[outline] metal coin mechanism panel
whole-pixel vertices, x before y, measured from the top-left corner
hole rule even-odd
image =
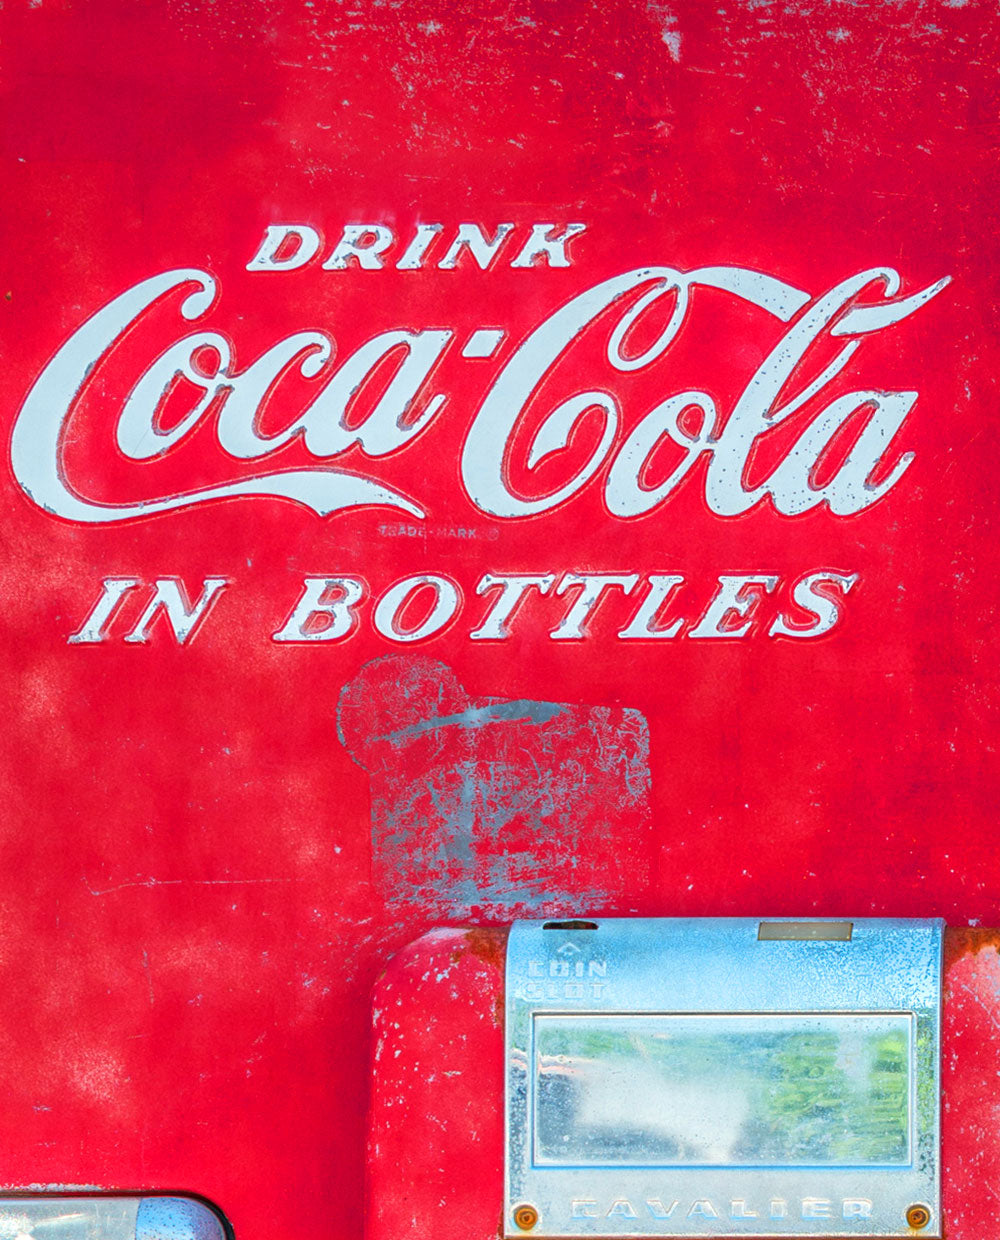
[[[940,1236],[939,1163],[939,1071],[942,925],[937,921],[863,920],[836,922],[739,919],[601,919],[591,922],[516,922],[509,939],[506,981],[506,1235],[511,1236],[912,1236],[915,1217],[924,1236]]]

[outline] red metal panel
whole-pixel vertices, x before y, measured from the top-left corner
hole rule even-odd
[[[398,953],[376,988],[374,1012],[373,1092],[369,1133],[369,1208],[366,1240],[397,1240],[424,1235],[432,1228],[447,1240],[492,1240],[503,1224],[504,931],[451,929],[432,932]],[[948,1240],[978,1240],[993,1233],[1000,1189],[1000,1157],[995,1136],[1000,1097],[997,1036],[1000,1029],[1000,957],[995,930],[946,930],[942,1054],[942,1208]]]
[[[449,929],[434,930],[396,955],[374,991],[372,1070],[373,1090],[368,1139],[368,1210],[365,1234],[370,1240],[422,1235],[431,1227],[448,1240],[473,1240],[497,1235],[503,1215],[504,1076],[503,1042],[505,930],[499,928]]]
[[[986,0],[767,4],[270,0],[10,1],[3,6],[0,261],[4,686],[0,974],[5,988],[0,1183],[200,1191],[219,1203],[245,1240],[293,1227],[302,1240],[360,1232],[371,985],[391,953],[435,923],[501,925],[521,911],[666,914],[941,915],[956,924],[997,921],[996,441],[995,265],[997,14]],[[901,299],[951,280],[911,314],[871,332],[819,333],[774,404],[785,406],[855,342],[842,367],[749,450],[732,428],[751,424],[766,360],[827,292],[864,271],[895,270]],[[505,369],[535,330],[604,282],[665,267],[699,273],[677,338],[646,365],[678,299],[665,294],[615,336],[658,277],[641,277],[573,336],[524,407]],[[384,332],[419,333],[429,375],[396,409],[389,382],[410,338],[377,368],[339,424],[330,375]],[[298,333],[307,333],[260,408],[247,369]],[[170,345],[208,333],[159,409],[166,373],[140,379]],[[872,393],[820,463],[806,429],[847,414],[850,393]],[[301,241],[271,255],[288,270],[254,269],[267,228],[297,224]],[[463,224],[499,246],[485,271],[469,251],[447,265]],[[324,268],[351,225],[369,263]],[[847,488],[851,451],[878,459],[865,490]],[[586,228],[523,267],[523,252],[579,222]],[[445,622],[426,639],[406,640],[429,618],[431,588]],[[980,1040],[990,1023],[964,999],[956,1006]],[[875,306],[895,281],[885,275],[853,300]],[[408,609],[393,586],[433,577]],[[505,620],[516,576],[537,579]]]

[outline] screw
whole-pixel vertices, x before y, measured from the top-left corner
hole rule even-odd
[[[931,1219],[931,1212],[927,1206],[920,1204],[914,1204],[909,1207],[906,1212],[906,1220],[908,1225],[914,1229],[921,1229],[927,1226]]]
[[[513,1213],[514,1221],[518,1228],[524,1231],[528,1231],[534,1228],[538,1221],[539,1216],[537,1210],[534,1206],[527,1204],[517,1206]]]

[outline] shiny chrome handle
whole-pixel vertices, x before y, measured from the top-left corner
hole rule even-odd
[[[192,1198],[176,1196],[71,1196],[38,1195],[0,1197],[0,1234],[7,1240],[227,1240],[227,1231],[218,1214],[206,1204]]]

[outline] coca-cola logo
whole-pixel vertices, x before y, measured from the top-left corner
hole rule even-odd
[[[461,482],[468,500],[483,514],[504,520],[547,512],[602,479],[605,507],[612,518],[631,519],[664,506],[695,463],[706,460],[704,501],[719,516],[740,515],[769,496],[778,512],[794,517],[824,503],[837,516],[857,514],[895,487],[912,459],[906,453],[886,468],[886,454],[917,399],[917,391],[851,390],[827,399],[825,393],[869,337],[893,327],[927,304],[948,282],[947,278],[902,297],[900,274],[888,267],[864,270],[815,295],[772,275],[728,264],[683,271],[667,266],[638,267],[588,287],[552,312],[523,339],[472,410],[454,409],[446,393],[428,391],[428,377],[448,349],[474,360],[493,355],[505,331],[485,324],[460,338],[448,327],[384,329],[342,360],[330,332],[304,329],[278,341],[242,370],[235,364],[230,340],[218,331],[183,332],[206,315],[218,295],[218,281],[207,272],[190,267],[153,275],[116,297],[75,330],[35,381],[15,422],[11,448],[14,475],[32,501],[56,516],[90,524],[132,520],[224,498],[271,497],[295,501],[323,517],[352,508],[379,506],[422,520],[433,507],[428,496],[402,494],[379,478],[377,461],[412,447],[443,412],[467,422],[461,449]],[[685,330],[694,289],[714,289],[766,312],[779,328],[770,350],[728,411],[702,388],[669,391],[625,433],[620,403],[607,379],[566,392],[542,418],[522,461],[511,461],[516,429],[537,388],[597,317],[618,312],[603,358],[611,379],[655,366]],[[218,445],[232,458],[250,463],[263,462],[296,440],[317,463],[306,468],[263,471],[251,465],[238,479],[169,494],[144,494],[139,479],[133,496],[120,503],[97,502],[68,474],[63,457],[64,432],[83,387],[99,376],[103,361],[162,297],[177,302],[177,335],[120,398],[113,438],[121,455],[139,465],[177,448],[213,410]],[[599,418],[597,442],[560,487],[534,496],[511,484],[512,467],[527,478],[548,455],[566,447],[581,418]],[[301,228],[272,226],[246,268],[267,278],[309,259],[313,239]],[[808,403],[820,409],[763,481],[748,485],[747,464],[759,439]],[[294,371],[323,385],[307,406],[290,412],[283,429],[269,434],[260,430],[260,410]],[[378,263],[387,241],[376,226],[352,225],[323,267]],[[564,265],[572,226],[553,242],[545,225],[537,225],[515,262],[529,271],[538,257]],[[814,478],[823,453],[849,420],[863,415],[865,424],[849,454],[821,485]],[[359,425],[348,417],[352,401],[374,372],[392,357],[395,369],[385,391]],[[795,392],[786,389],[807,352],[823,340],[836,346],[831,360]],[[159,412],[177,381],[185,380],[198,395],[184,416],[163,428]],[[672,471],[652,488],[642,481],[650,456],[669,441],[677,457]],[[636,353],[628,343],[645,318],[666,308],[666,322],[654,341]],[[419,266],[425,233],[414,240],[396,265],[404,270]],[[471,231],[461,232],[440,266],[456,263],[463,244],[475,254]],[[329,465],[356,447],[367,464],[363,472]],[[289,256],[282,251],[289,238],[298,242]]]
[[[824,507],[837,519],[867,510],[899,484],[914,456],[894,446],[919,394],[850,379],[859,350],[921,309],[949,283],[948,276],[913,292],[889,266],[862,270],[823,290],[807,291],[778,276],[731,263],[686,270],[664,265],[632,267],[564,295],[536,322],[511,334],[484,305],[478,322],[441,307],[434,325],[384,325],[350,350],[341,350],[333,330],[309,327],[284,335],[242,366],[230,335],[204,324],[219,302],[220,280],[197,267],[165,271],[134,284],[82,323],[38,375],[17,416],[10,445],[14,477],[33,502],[55,517],[92,526],[146,518],[221,500],[263,498],[290,501],[324,518],[347,510],[382,509],[381,537],[460,537],[494,543],[505,522],[545,515],[586,493],[599,493],[607,520],[627,522],[666,508],[687,478],[710,513],[729,519],[765,502],[787,519]],[[548,634],[553,641],[585,637],[593,608],[612,590],[637,600],[618,639],[741,637],[759,626],[750,613],[768,593],[788,596],[764,625],[771,637],[819,636],[833,628],[857,573],[818,567],[780,579],[770,571],[718,574],[694,616],[668,614],[683,573],[538,569],[480,562],[473,592],[492,601],[467,634],[471,640],[504,640],[524,599],[568,594],[570,609]],[[286,274],[311,265],[321,272],[509,267],[524,281],[540,268],[572,268],[570,244],[586,226],[537,223],[485,232],[475,225],[421,224],[405,239],[379,224],[348,224],[327,251],[317,230],[307,225],[271,224],[244,268],[270,298]],[[419,641],[451,625],[464,604],[461,583],[428,571],[376,590],[354,569],[300,580],[298,601],[271,636],[276,642],[341,640],[357,629],[359,607],[371,599],[373,628],[389,642]],[[755,316],[768,338],[732,396],[671,376],[671,359],[704,314],[705,294]],[[162,575],[127,640],[145,642],[155,616],[165,613],[178,642],[186,641],[231,581],[223,575],[205,579],[198,595]],[[420,467],[421,441],[445,420],[458,456],[453,476],[475,520],[441,527],[441,514],[454,521],[454,496],[435,494]],[[209,434],[227,477],[201,484],[154,489],[144,482],[143,466],[175,457]],[[97,436],[130,491],[112,499],[91,487],[69,451],[82,438],[73,417],[96,389],[101,418],[82,419],[83,438]],[[144,583],[138,578],[105,578],[100,596],[72,642],[102,641],[115,610]],[[139,338],[147,352],[125,377],[115,361],[125,342]],[[401,620],[421,591],[431,600],[419,622]],[[389,468],[402,455],[413,464],[402,487]],[[633,377],[646,379],[644,404],[637,409]],[[276,468],[273,459],[288,449],[298,466]],[[555,485],[547,463],[562,460]]]

